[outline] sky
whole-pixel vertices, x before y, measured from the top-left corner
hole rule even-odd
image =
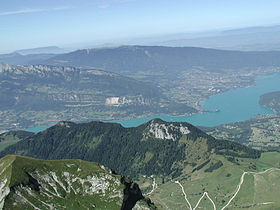
[[[253,26],[272,25],[280,24],[280,0],[0,0],[0,53],[7,53],[15,50],[47,46],[64,46],[79,45],[79,43],[92,43],[113,42],[116,40],[123,40],[138,37],[143,37],[177,33],[185,33],[212,30],[218,30]]]

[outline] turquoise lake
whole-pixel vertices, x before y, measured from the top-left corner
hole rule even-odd
[[[208,99],[202,102],[201,104],[204,110],[219,110],[219,112],[209,112],[196,114],[189,116],[168,116],[164,115],[130,119],[131,120],[117,121],[113,121],[121,124],[125,127],[134,127],[142,124],[152,119],[156,118],[160,118],[166,121],[173,122],[177,121],[188,122],[194,125],[199,126],[215,126],[223,124],[231,123],[235,122],[248,120],[255,116],[259,114],[273,114],[272,110],[269,109],[260,105],[259,104],[259,99],[261,95],[269,92],[276,91],[280,91],[280,72],[272,75],[258,77],[256,80],[256,85],[249,87],[236,89],[212,96]],[[44,130],[50,126],[41,126],[28,129],[28,131],[38,132]]]
[[[137,126],[155,118],[160,118],[163,120],[171,122],[177,121],[188,122],[194,125],[199,126],[213,126],[247,120],[259,114],[273,114],[273,111],[268,108],[259,105],[259,100],[260,96],[266,93],[280,90],[280,73],[271,75],[258,77],[256,80],[256,85],[249,87],[236,89],[212,96],[208,99],[202,102],[201,104],[204,110],[219,110],[219,112],[209,112],[196,114],[189,116],[154,116],[142,118],[138,118],[122,121],[114,121],[120,123],[125,127],[132,127]]]
[[[26,131],[31,132],[37,133],[41,131],[45,130],[51,126],[36,126],[38,127],[34,127],[32,128],[26,129]]]

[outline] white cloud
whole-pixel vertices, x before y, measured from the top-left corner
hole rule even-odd
[[[0,12],[0,16],[4,16],[13,15],[21,14],[36,13],[43,12],[52,11],[65,10],[71,8],[69,7],[55,7],[57,8],[43,9],[35,9],[29,8],[17,10],[12,11]]]

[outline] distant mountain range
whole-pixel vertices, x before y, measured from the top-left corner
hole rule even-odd
[[[122,47],[93,49],[80,50],[65,54],[55,56],[42,62],[43,64],[82,67],[86,68],[93,67],[127,75],[139,72],[154,74],[158,72],[163,72],[169,74],[179,73],[194,68],[199,68],[208,71],[221,72],[231,70],[263,67],[261,66],[271,67],[280,65],[280,52],[251,52],[229,51],[209,49],[189,47],[178,47],[144,46],[120,46]]]
[[[15,52],[14,53],[6,54],[0,54],[0,62],[5,63],[7,63],[13,65],[26,65],[34,63],[41,63],[41,62],[54,56],[56,55],[54,54],[39,54],[23,55],[19,53]]]
[[[254,51],[265,51],[280,50],[280,42],[278,38],[280,34],[280,25],[275,25],[277,26],[252,27],[222,31],[218,33],[210,33],[209,35],[206,33],[196,37],[187,37],[187,35],[185,39],[182,35],[180,38],[172,38],[168,40],[161,41],[157,43],[156,42],[152,43],[155,45],[179,47],[177,46],[183,47],[188,46],[199,47],[220,49],[229,50]]]
[[[15,53],[18,53],[22,55],[27,55],[44,54],[60,54],[65,53],[70,51],[65,49],[64,49],[54,46],[47,46],[49,47],[44,47],[28,49],[24,49],[15,51]]]
[[[199,68],[208,71],[220,72],[224,71],[249,68],[268,67],[280,66],[280,52],[269,51],[267,52],[250,52],[232,51],[211,49],[192,47],[173,47],[151,46],[120,46],[120,47],[88,49],[74,51],[69,53],[56,55],[54,54],[46,54],[24,55],[16,53],[0,55],[0,62],[11,64],[18,64],[22,65],[35,64],[40,64],[66,66],[70,66],[82,68],[93,68],[129,75],[137,73],[148,73],[153,74],[160,72],[171,74],[177,73],[195,68]]]
[[[239,34],[247,34],[264,33],[269,33],[279,32],[280,30],[280,25],[275,25],[271,26],[258,26],[242,28],[233,29],[229,30],[225,30],[220,33],[222,34],[232,35]]]
[[[21,65],[36,64],[41,63],[41,62],[54,56],[57,54],[61,54],[69,52],[69,50],[65,50],[61,48],[53,46],[49,47],[47,47],[28,49],[18,50],[12,53],[6,54],[0,54],[0,62],[17,65]]]

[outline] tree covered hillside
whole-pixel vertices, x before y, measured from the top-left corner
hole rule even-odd
[[[118,173],[138,178],[141,174],[146,175],[159,175],[176,177],[182,174],[183,169],[188,165],[194,167],[205,161],[209,160],[212,154],[218,154],[226,156],[257,158],[260,156],[260,152],[246,147],[234,142],[217,140],[191,125],[187,123],[172,122],[172,123],[165,122],[159,119],[155,119],[138,127],[132,128],[125,128],[118,124],[110,123],[94,122],[81,124],[77,124],[69,122],[61,122],[43,132],[41,132],[23,140],[7,148],[1,152],[1,156],[8,154],[13,154],[24,155],[44,159],[79,159],[98,162],[114,170]]]

